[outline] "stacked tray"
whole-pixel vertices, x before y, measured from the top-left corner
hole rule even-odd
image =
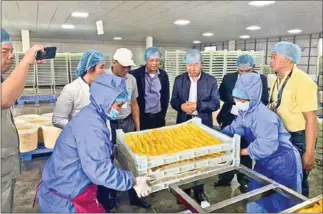
[[[240,136],[229,137],[202,124],[200,119],[194,117],[194,119],[178,125],[164,127],[158,129],[129,133],[125,134],[122,130],[117,130],[117,159],[124,168],[130,171],[137,176],[151,175],[156,178],[156,185],[163,186],[163,188],[167,188],[167,182],[158,183],[158,181],[163,179],[172,178],[169,182],[173,183],[179,179],[182,174],[184,178],[189,174],[195,171],[200,170],[217,167],[221,168],[239,164],[240,146]],[[162,154],[154,156],[143,154],[127,141],[131,135],[146,135],[150,132],[155,131],[165,132],[187,126],[188,125],[194,125],[203,133],[213,137],[215,143],[207,146],[200,146],[195,148],[183,149],[183,151],[168,152],[168,154]],[[185,139],[181,135],[182,133],[178,133],[178,139]],[[200,136],[196,136],[197,139]],[[174,143],[180,143],[179,141]]]

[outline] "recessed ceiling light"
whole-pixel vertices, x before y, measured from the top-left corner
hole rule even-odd
[[[84,18],[88,17],[88,13],[84,12],[73,12],[72,15],[73,17],[77,17]]]
[[[300,29],[292,29],[287,31],[289,32],[287,33],[293,34],[297,34],[302,32],[302,30]]]
[[[266,6],[272,4],[276,3],[274,2],[276,1],[251,1],[248,3],[250,6],[261,7]]]
[[[201,35],[206,36],[207,36],[207,37],[215,35],[214,34],[210,32],[206,32]]]
[[[115,37],[112,39],[117,40],[122,40],[122,37]]]
[[[76,27],[74,25],[68,24],[64,24],[60,26],[63,28],[68,29],[73,29]]]
[[[240,38],[245,39],[247,39],[251,37],[248,35],[241,35]]]
[[[173,23],[177,25],[183,25],[181,26],[189,24],[191,22],[188,20],[177,20]]]
[[[250,26],[245,29],[253,31],[261,29],[261,27],[257,26]]]
[[[192,42],[195,44],[200,44],[202,42],[200,41],[196,40]]]

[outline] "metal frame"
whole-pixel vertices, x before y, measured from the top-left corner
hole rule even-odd
[[[295,213],[301,209],[306,208],[307,208],[314,205],[315,204],[320,200],[323,198],[323,195],[318,195],[320,196],[317,196],[311,199],[305,201],[292,207],[281,212],[279,213]]]
[[[183,180],[177,183],[171,184],[169,187],[169,191],[177,197],[178,196],[184,200],[186,207],[197,213],[202,213],[211,212],[236,203],[241,201],[245,201],[249,202],[257,200],[275,192],[283,195],[286,197],[299,202],[303,202],[308,200],[308,198],[295,191],[288,188],[278,183],[273,180],[266,177],[259,173],[240,165],[217,170],[204,175],[197,176],[189,179]],[[230,171],[236,171],[240,173],[244,174],[253,179],[265,185],[262,187],[254,190],[217,203],[209,206],[203,209],[200,205],[196,202],[181,189],[191,188],[191,187],[203,184],[216,181],[218,179],[218,175]]]

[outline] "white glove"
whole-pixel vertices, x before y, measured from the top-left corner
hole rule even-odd
[[[230,113],[234,115],[238,115],[238,109],[236,105],[233,105]]]
[[[151,192],[152,189],[151,188],[148,184],[147,182],[151,180],[151,178],[149,177],[136,177],[136,185],[133,187],[137,194],[139,198],[148,196]]]

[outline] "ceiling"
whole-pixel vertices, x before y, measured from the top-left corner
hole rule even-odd
[[[2,26],[7,29],[12,36],[21,36],[21,28],[30,30],[30,38],[66,39],[112,41],[114,36],[121,36],[125,42],[145,42],[145,36],[153,36],[155,42],[166,43],[191,44],[193,40],[199,40],[204,43],[239,39],[240,35],[248,34],[253,38],[263,38],[288,35],[287,30],[297,28],[302,29],[304,34],[322,32],[322,1],[278,1],[274,4],[260,8],[248,6],[248,1],[2,1]],[[96,20],[103,20],[105,35],[97,35]],[[89,16],[85,18],[75,18],[70,16],[73,11],[89,12]],[[187,19],[192,22],[186,26],[177,26],[172,23],[178,19]],[[248,31],[244,28],[251,25],[259,25],[263,29],[256,31]],[[74,24],[76,29],[62,29],[61,24]],[[202,37],[202,32],[214,32],[214,37]]]

